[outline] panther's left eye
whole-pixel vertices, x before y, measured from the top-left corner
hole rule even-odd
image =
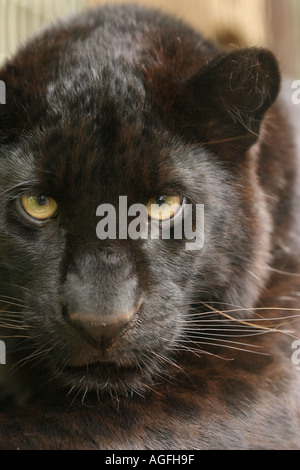
[[[32,218],[39,221],[45,221],[52,218],[56,216],[58,208],[56,201],[50,197],[40,196],[23,196],[21,199],[21,203],[22,207],[27,214]]]
[[[179,211],[181,209],[183,200],[180,196],[159,196],[149,200],[147,204],[147,211],[150,218],[161,221],[173,218]]]

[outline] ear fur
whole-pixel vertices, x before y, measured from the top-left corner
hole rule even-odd
[[[187,126],[198,126],[203,130],[209,141],[218,138],[225,138],[245,136],[245,147],[249,147],[256,139],[265,113],[275,100],[278,94],[280,86],[280,74],[277,61],[272,53],[267,50],[259,48],[243,48],[228,54],[222,54],[218,56],[185,81],[181,90],[180,99],[185,101],[188,110]],[[181,100],[181,110],[184,104]]]

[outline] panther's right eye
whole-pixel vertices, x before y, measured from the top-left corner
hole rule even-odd
[[[45,221],[54,217],[57,216],[58,206],[55,200],[50,197],[42,196],[23,196],[21,199],[21,205],[23,209],[26,213],[28,215],[32,218],[38,221]]]

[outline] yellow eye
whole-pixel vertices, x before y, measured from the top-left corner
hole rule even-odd
[[[153,219],[161,221],[173,218],[179,211],[182,205],[182,198],[179,196],[158,196],[158,197],[150,199],[147,204],[147,210],[149,217],[153,218]]]
[[[56,201],[50,197],[40,196],[23,196],[21,200],[22,206],[26,213],[31,217],[37,220],[42,221],[52,218],[56,215],[58,207]]]

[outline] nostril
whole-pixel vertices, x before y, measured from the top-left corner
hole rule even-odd
[[[69,312],[68,315],[70,321],[73,325],[81,330],[90,342],[99,346],[103,349],[107,349],[126,327],[133,317],[136,311],[106,315],[83,312]]]

